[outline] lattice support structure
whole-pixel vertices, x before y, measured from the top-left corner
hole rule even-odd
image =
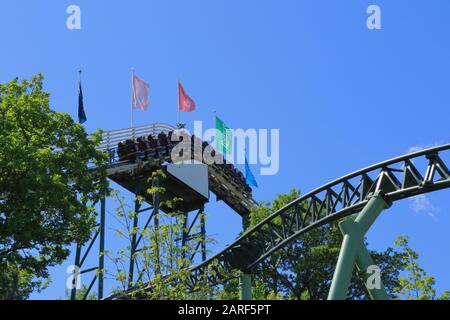
[[[180,237],[174,240],[184,249],[189,243],[193,243],[193,252],[183,252],[183,258],[187,258],[190,261],[194,261],[198,252],[201,252],[201,261],[206,261],[206,226],[204,205],[201,205],[199,209],[191,212],[184,212],[177,210],[177,217],[182,217],[183,226]],[[147,230],[153,221],[154,232],[158,232],[160,221],[160,213],[162,210],[160,206],[160,195],[158,191],[152,194],[152,206],[142,210],[142,202],[137,198],[145,192],[143,177],[136,182],[135,201],[135,206],[133,220],[133,230],[137,230],[139,223],[139,215],[146,211],[152,211],[145,224],[142,230]],[[146,270],[142,270],[135,276],[136,261],[135,256],[141,250],[140,247],[144,234],[142,233],[133,233],[131,241],[128,280],[128,289],[132,288],[143,279],[142,278]],[[157,176],[151,184],[157,189],[160,187],[160,180]],[[160,274],[161,270],[155,270],[156,274]],[[155,248],[158,252],[157,257],[159,257],[159,248]]]
[[[70,298],[72,300],[76,300],[77,285],[80,275],[95,272],[95,274],[85,292],[83,299],[86,299],[91,291],[96,281],[98,285],[97,299],[103,299],[104,293],[104,263],[105,241],[105,227],[106,219],[105,215],[106,209],[106,199],[104,196],[101,200],[100,205],[99,226],[97,230],[87,246],[83,256],[82,252],[83,247],[79,244],[76,245],[75,262],[72,277],[72,288]],[[85,269],[82,269],[85,263],[85,262],[98,238],[99,238],[98,262],[98,266]]]
[[[149,208],[142,209],[143,204],[139,197],[145,192],[144,183],[145,178],[137,176],[136,181],[136,185],[134,205],[133,224],[133,230],[131,239],[130,250],[129,268],[128,277],[128,288],[131,288],[134,284],[134,272],[136,265],[136,254],[140,251],[139,246],[143,238],[143,234],[137,232],[139,221],[139,215],[147,211],[153,211],[147,219],[145,224],[142,230],[146,230],[150,225],[153,219],[155,231],[158,227],[159,223],[158,219],[159,209],[159,193],[155,192],[153,195],[153,206],[147,207]],[[159,187],[159,179],[155,178],[152,183],[155,187]],[[137,281],[140,281],[143,275],[143,272],[140,272],[137,277]]]
[[[146,270],[137,270],[137,257],[142,248],[142,244],[144,237],[143,231],[151,227],[157,232],[159,227],[159,216],[162,209],[160,206],[160,193],[157,191],[151,195],[151,201],[147,198],[144,202],[147,187],[146,182],[149,178],[147,174],[143,175],[138,173],[133,176],[135,186],[134,193],[135,197],[134,202],[134,207],[132,219],[132,228],[128,266],[128,273],[127,284],[129,289],[133,288],[136,284],[140,282],[144,276]],[[92,290],[96,281],[98,285],[98,291],[97,295],[98,299],[103,299],[104,295],[105,246],[106,204],[106,198],[102,198],[100,205],[100,211],[98,224],[98,228],[86,246],[76,245],[75,259],[73,275],[74,281],[70,296],[71,300],[75,300],[77,291],[76,285],[80,275],[95,272],[95,274],[88,286],[83,298],[86,299]],[[201,254],[201,261],[205,261],[207,257],[205,207],[202,203],[198,209],[190,212],[184,212],[177,210],[177,217],[183,217],[184,225],[182,232],[176,242],[183,247],[192,244],[192,250],[185,253],[184,258],[190,261],[197,259],[197,255]],[[98,242],[98,265],[87,269],[83,269],[88,256],[93,253],[93,249],[96,242]],[[160,177],[155,177],[152,182],[152,186],[158,190],[160,185]],[[145,212],[151,212],[146,218],[145,223],[141,229],[139,225],[140,220]],[[145,201],[152,202],[149,206],[145,207]]]
[[[200,252],[201,254],[201,261],[205,261],[207,252],[206,245],[206,229],[205,208],[203,204],[198,210],[191,212],[182,212],[184,226],[183,227],[181,239],[176,240],[181,240],[181,244],[182,248],[187,246],[189,242],[194,242],[193,247],[193,252],[191,252],[189,257],[189,261],[193,261],[195,258],[197,253]],[[183,258],[186,258],[188,253],[183,251]],[[195,226],[199,226],[199,232],[193,232],[196,230]],[[191,215],[194,218],[189,219]]]

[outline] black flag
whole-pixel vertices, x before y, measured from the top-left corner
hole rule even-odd
[[[80,124],[82,124],[87,121],[87,118],[84,110],[83,99],[83,95],[82,91],[81,82],[79,84],[79,90],[78,109],[78,119]]]

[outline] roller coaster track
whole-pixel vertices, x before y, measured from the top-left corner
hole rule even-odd
[[[236,241],[222,251],[200,264],[190,268],[190,276],[188,280],[189,289],[194,290],[204,279],[203,275],[207,275],[208,285],[215,285],[227,280],[225,276],[233,270],[249,270],[275,252],[307,232],[324,225],[331,223],[358,212],[366,205],[370,196],[380,191],[388,201],[393,202],[403,199],[443,189],[450,187],[450,172],[443,158],[450,162],[450,144],[444,145],[412,153],[379,163],[360,170],[328,183],[299,198],[275,212],[239,237]],[[418,162],[425,163],[421,171]]]
[[[450,163],[450,143],[394,158],[362,169],[330,182],[300,197],[274,213],[243,234],[234,242],[218,253],[202,263],[189,268],[190,274],[187,280],[188,289],[195,292],[200,285],[205,285],[205,279],[210,287],[227,281],[234,270],[249,270],[285,246],[309,231],[324,225],[338,221],[345,217],[359,212],[368,202],[372,195],[381,192],[388,203],[443,189],[450,188],[450,171],[444,160]],[[138,288],[140,290],[151,290],[150,285]]]

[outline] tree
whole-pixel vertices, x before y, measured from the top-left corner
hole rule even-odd
[[[257,279],[252,279],[252,300],[284,300],[285,297],[270,290],[267,284],[263,282],[260,278],[255,278]],[[227,283],[218,291],[217,298],[219,300],[239,300],[239,278],[233,278]]]
[[[342,242],[342,235],[335,223],[314,229],[270,256],[269,258],[261,263],[253,270],[254,276],[254,288],[258,288],[257,295],[265,299],[272,297],[290,299],[326,299],[327,297]],[[383,277],[383,281],[390,297],[395,297],[395,289],[399,283],[398,278],[400,271],[405,268],[404,253],[395,252],[391,247],[382,252],[371,251],[371,254],[376,264],[380,267]],[[269,215],[301,196],[299,190],[292,190],[287,194],[280,195],[272,202],[262,202],[251,214],[251,226],[254,226]],[[363,282],[355,270],[349,289],[349,299],[364,299],[368,296]],[[222,291],[218,297],[227,299],[238,297],[238,287],[236,281],[223,286]],[[273,223],[281,223],[276,218]],[[302,205],[307,206],[307,202]]]
[[[0,300],[17,300],[24,299],[30,295],[34,291],[40,291],[46,288],[50,283],[50,279],[37,279],[34,273],[29,270],[24,269],[20,269],[17,263],[13,263],[7,265],[0,274],[0,285],[1,291],[0,296]]]
[[[441,296],[437,297],[436,291],[434,287],[435,285],[435,277],[427,275],[426,271],[418,265],[419,254],[409,247],[408,237],[401,236],[396,239],[395,244],[403,249],[405,253],[406,266],[405,269],[405,277],[400,277],[398,287],[394,290],[399,294],[399,298],[403,298],[409,300],[450,300],[450,291],[446,290]]]
[[[95,224],[94,205],[107,190],[105,167],[107,157],[105,153],[95,150],[101,139],[101,131],[89,138],[82,126],[74,122],[69,115],[51,110],[49,106],[49,93],[43,92],[43,75],[33,76],[32,81],[24,80],[19,83],[18,79],[0,85],[0,260],[1,281],[8,284],[0,287],[0,298],[11,298],[11,291],[22,293],[18,295],[13,294],[14,298],[26,298],[32,290],[43,288],[41,280],[49,277],[47,268],[65,260],[69,253],[69,245],[74,242],[83,243],[87,241]],[[21,281],[21,276],[31,281]]]

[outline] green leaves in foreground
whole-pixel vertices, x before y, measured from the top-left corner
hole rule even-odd
[[[13,298],[26,298],[30,290],[21,290],[20,282],[11,282],[17,274],[24,274],[29,278],[28,285],[35,289],[42,288],[42,282],[37,279],[48,279],[47,267],[63,262],[68,255],[68,246],[75,241],[83,243],[88,239],[95,222],[93,205],[106,190],[105,171],[106,156],[95,149],[101,138],[99,132],[89,139],[83,127],[75,122],[69,115],[51,110],[49,106],[50,94],[43,91],[43,76],[34,76],[31,81],[25,80],[19,83],[17,79],[0,86],[0,255],[0,282],[12,283],[16,293]],[[0,298],[11,298],[10,286],[0,287]],[[90,169],[95,166],[99,168],[95,171]]]

